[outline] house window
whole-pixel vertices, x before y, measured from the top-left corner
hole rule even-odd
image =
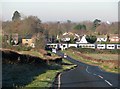
[[[25,43],[26,47],[28,44],[29,43]]]
[[[25,40],[28,42],[28,39]]]

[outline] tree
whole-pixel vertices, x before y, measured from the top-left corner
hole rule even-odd
[[[97,39],[96,36],[90,35],[91,36],[87,35],[86,38],[87,42],[92,43],[92,44],[96,42]]]
[[[86,30],[86,25],[82,24],[84,25],[79,24],[75,26],[74,29],[79,30]]]
[[[102,20],[96,19],[93,21],[93,30],[95,31],[96,28],[100,25],[101,21]]]
[[[12,18],[12,21],[19,20],[20,20],[21,16],[19,12],[17,11],[15,11]]]
[[[71,31],[71,20],[67,20],[66,26],[66,30],[68,33],[70,29]]]
[[[100,26],[96,28],[96,33],[97,31],[98,35],[106,35],[109,31],[109,26],[107,24],[103,23],[102,22]]]

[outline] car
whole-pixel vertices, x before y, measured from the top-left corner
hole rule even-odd
[[[64,54],[64,58],[67,58],[67,54],[65,52]]]
[[[52,49],[52,52],[55,53],[56,53],[56,49]]]

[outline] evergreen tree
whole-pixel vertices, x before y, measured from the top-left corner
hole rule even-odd
[[[20,20],[21,16],[19,12],[17,11],[15,11],[12,18],[12,21],[19,20]]]

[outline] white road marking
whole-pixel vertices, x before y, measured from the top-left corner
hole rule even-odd
[[[104,80],[105,82],[111,86],[113,86],[112,83],[108,82],[110,81]],[[98,75],[94,73],[93,74],[93,75],[97,76],[96,75],[102,79],[105,79],[100,75]],[[90,74],[91,74],[88,70],[88,66],[87,65],[86,71]],[[102,71],[100,68],[99,69]]]
[[[61,76],[61,72],[58,76],[58,89],[60,89],[61,81],[60,80]]]
[[[104,71],[99,67],[97,67],[101,70],[99,71]]]
[[[108,81],[106,79],[105,82],[109,84],[111,86],[113,85]]]
[[[96,75],[98,74],[94,74],[92,75]]]
[[[98,76],[103,79],[103,77],[99,75]]]
[[[90,72],[88,70],[88,66],[87,66],[86,70],[89,74]]]

